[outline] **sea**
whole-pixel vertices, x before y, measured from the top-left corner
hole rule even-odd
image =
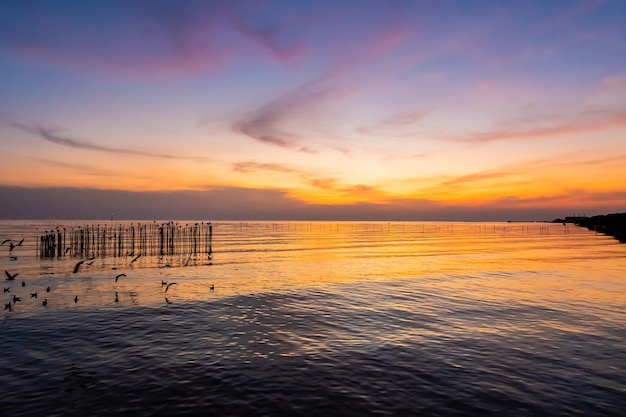
[[[0,318],[0,416],[554,416],[626,416],[626,246],[611,237],[569,224],[552,223],[378,222],[259,222],[213,221],[211,250],[175,254],[119,252],[85,256],[73,250],[42,257],[41,238],[48,231],[94,224],[88,221],[1,221],[0,249],[4,309]],[[110,222],[123,228],[134,222]]]

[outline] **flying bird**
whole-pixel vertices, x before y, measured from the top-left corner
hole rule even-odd
[[[75,296],[74,301],[76,304],[78,300],[78,296]]]
[[[5,243],[10,242],[11,242],[11,239],[5,239],[0,245],[1,246],[3,246]]]
[[[9,309],[7,310],[12,311],[11,302],[7,303],[5,303],[5,308],[4,308],[5,310]]]
[[[138,260],[141,256],[141,254],[138,255],[132,259],[130,263],[132,264],[133,263]]]
[[[73,271],[74,274],[77,273],[80,267],[85,261],[84,259],[80,261],[76,263],[76,264]]]
[[[167,282],[162,280],[161,282],[161,286],[163,287],[167,285]]]
[[[212,283],[210,286],[210,291],[214,291],[214,286]]]
[[[50,290],[50,286],[49,285],[46,289],[46,293],[47,291],[49,294]]]
[[[127,275],[123,273],[118,275],[115,278],[115,282],[117,282],[120,277],[124,277]]]
[[[17,261],[18,259],[18,257],[16,256],[10,256],[10,261]]]
[[[13,297],[13,303],[15,304],[17,302],[21,301],[21,298],[16,296],[15,294]]]
[[[22,238],[20,242],[15,245],[16,246],[22,246],[23,242],[24,242],[24,238]]]
[[[47,299],[44,299],[44,302],[43,300],[42,304],[44,307],[47,306]]]
[[[3,293],[11,292],[10,291],[10,287],[8,288],[4,288],[3,286],[3,291],[4,289]]]
[[[24,287],[26,286],[24,285],[26,285],[24,281],[22,281],[21,286]]]
[[[7,280],[15,280],[15,277],[20,274],[18,273],[16,273],[12,275],[7,271],[5,269],[5,273],[7,277],[6,281]]]
[[[11,242],[9,242],[9,252],[10,252],[17,246],[15,245]]]
[[[176,284],[178,283],[175,282],[167,284],[165,291],[165,293],[168,291],[169,287],[173,285],[178,285]]]
[[[115,301],[116,303],[119,302],[118,293],[117,291],[115,294]]]
[[[30,298],[35,298],[36,300],[37,296],[37,292],[32,293],[30,294]]]

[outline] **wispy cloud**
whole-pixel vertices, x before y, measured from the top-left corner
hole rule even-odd
[[[510,121],[508,128],[450,138],[446,139],[452,141],[478,144],[506,140],[526,140],[563,135],[594,132],[613,128],[626,126],[626,111],[588,111],[563,117],[561,122],[554,122],[546,125],[546,121],[559,119],[552,116],[548,118],[527,119]]]
[[[205,162],[210,159],[202,157],[185,156],[159,153],[155,153],[126,148],[114,148],[77,140],[59,135],[54,131],[40,127],[35,127],[13,122],[11,125],[23,131],[31,134],[51,143],[71,148],[78,149],[103,152],[117,154],[121,154],[175,160],[189,160],[199,162]]]
[[[276,163],[262,163],[251,161],[245,161],[241,162],[237,162],[232,164],[232,170],[236,172],[247,173],[255,173],[263,171],[267,171],[283,173],[301,173],[302,171],[293,167],[288,166],[284,164]]]

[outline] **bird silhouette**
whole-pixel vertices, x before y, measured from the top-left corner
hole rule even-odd
[[[13,297],[13,303],[15,304],[17,302],[21,301],[21,298],[16,296],[15,294]]]
[[[18,259],[18,257],[16,256],[10,256],[10,261],[17,261]]]
[[[38,295],[37,292],[32,293],[30,294],[30,298],[34,298],[36,299]]]
[[[21,286],[24,287],[26,286],[25,282],[23,281],[22,280]]]
[[[167,299],[169,298],[165,297],[166,304],[171,304],[171,302]]]
[[[169,287],[173,285],[178,285],[176,284],[178,283],[175,282],[167,284],[165,291],[165,293],[168,291]]]
[[[80,267],[85,261],[84,259],[76,263],[75,268],[74,266],[73,272],[74,274],[77,273]]]
[[[47,299],[44,299],[44,301],[42,301],[42,304],[44,307],[47,306]]]
[[[12,311],[11,302],[7,303],[5,303],[5,308],[4,308],[5,310],[9,309],[7,310]]]
[[[115,278],[115,282],[117,282],[120,277],[124,277],[127,275],[123,273],[118,275]]]
[[[11,242],[9,242],[9,252],[10,252],[17,246],[15,245]]]
[[[214,291],[214,286],[212,283],[210,286],[210,291]]]
[[[24,238],[22,238],[20,242],[15,245],[16,246],[22,246],[23,242],[24,242]]]
[[[46,289],[46,293],[47,291],[49,294],[50,290],[50,286],[49,285]]]
[[[4,289],[3,293],[11,292],[10,291],[10,287],[8,288],[4,288],[3,286],[3,291]]]
[[[5,269],[5,273],[7,277],[7,280],[15,280],[15,277],[20,274],[19,273],[11,274],[7,271]]]
[[[162,280],[161,282],[161,286],[163,287],[167,285],[167,282]]]
[[[119,303],[118,292],[115,292],[115,300],[116,304],[118,301]]]
[[[3,246],[5,243],[10,242],[11,242],[11,239],[5,239],[0,245],[1,246]]]
[[[132,259],[130,263],[132,264],[133,263],[139,259],[142,255],[140,254],[138,255]]]
[[[74,301],[76,304],[78,301],[78,296],[75,296]]]

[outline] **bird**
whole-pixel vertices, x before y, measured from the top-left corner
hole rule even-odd
[[[37,292],[32,293],[30,294],[30,298],[35,298],[36,300],[37,296]]]
[[[84,259],[80,261],[76,263],[76,264],[73,271],[74,274],[77,273],[80,267],[85,261]]]
[[[0,245],[1,246],[3,246],[5,243],[10,242],[11,242],[11,239],[5,239]]]
[[[165,293],[168,291],[169,287],[173,285],[177,285],[177,283],[175,282],[171,283],[170,283],[166,286]]]
[[[12,311],[11,302],[7,303],[5,303],[5,308],[4,308],[5,310],[9,309],[7,310]]]
[[[44,307],[47,306],[47,299],[44,299],[44,301],[42,301],[42,304]]]
[[[8,288],[4,288],[3,286],[3,291],[4,289],[3,293],[11,292],[10,291],[10,287]]]
[[[22,238],[20,242],[15,245],[16,246],[22,246],[23,242],[24,242],[24,238]]]
[[[46,293],[47,291],[49,294],[50,290],[50,286],[49,285],[46,289]]]
[[[138,255],[132,259],[130,263],[132,264],[133,263],[138,260],[141,256],[141,254]]]
[[[167,299],[169,298],[165,297],[166,304],[171,304],[171,302]]]
[[[167,282],[162,280],[161,283],[161,285],[162,287],[167,285]]]
[[[26,286],[25,282],[23,281],[22,280],[21,286],[24,287]]]
[[[76,304],[78,301],[78,296],[75,296],[74,301]]]
[[[10,256],[10,261],[17,261],[18,259],[18,257],[16,256]]]
[[[115,301],[116,303],[119,302],[118,293],[117,291],[115,294]]]
[[[7,280],[15,280],[15,277],[20,274],[19,273],[11,274],[7,271],[5,269],[5,273],[7,277]]]
[[[9,242],[9,252],[10,252],[17,246],[15,245],[11,242]]]
[[[124,277],[127,275],[123,273],[118,275],[115,278],[115,282],[117,282],[120,277]]]
[[[16,296],[15,294],[13,297],[13,303],[15,304],[17,302],[21,301],[21,298]]]

